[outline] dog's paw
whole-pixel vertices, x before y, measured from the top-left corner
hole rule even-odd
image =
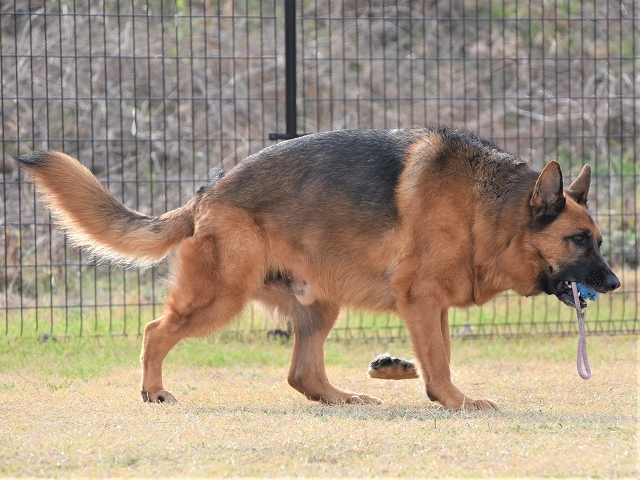
[[[379,398],[363,394],[357,394],[348,399],[347,403],[352,404],[368,404],[379,405],[384,402]]]
[[[172,394],[165,390],[161,390],[154,393],[143,391],[141,393],[142,399],[144,402],[157,403],[162,403],[173,404],[178,403],[176,399]]]
[[[386,353],[378,356],[370,364],[368,372],[369,377],[373,378],[397,380],[419,378],[415,364],[402,358],[389,356],[391,354]]]
[[[497,411],[498,407],[496,403],[490,400],[484,399],[473,400],[465,398],[464,402],[457,410],[465,411],[488,410],[492,410]]]
[[[363,405],[368,404],[379,405],[384,402],[380,399],[369,395],[350,392],[340,391],[340,394],[318,396],[314,397],[309,397],[310,399],[317,400],[324,404],[331,405],[343,405],[348,404]]]

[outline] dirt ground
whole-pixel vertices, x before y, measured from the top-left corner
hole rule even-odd
[[[15,355],[15,368],[3,362],[0,376],[0,476],[71,476],[362,477],[638,477],[638,339],[632,337],[590,338],[589,343],[593,377],[588,381],[581,380],[574,371],[575,339],[454,341],[453,380],[470,395],[490,397],[502,408],[496,413],[448,412],[427,400],[420,380],[397,382],[367,379],[365,371],[376,345],[328,345],[329,375],[335,384],[385,399],[381,406],[325,406],[307,400],[286,383],[286,359],[291,345],[212,345],[227,358],[213,361],[207,355],[207,341],[188,345],[167,360],[166,386],[180,399],[177,406],[143,404],[138,397],[139,368],[135,365],[102,365],[99,372],[69,373],[69,360],[63,348],[37,355],[30,346],[27,352],[3,348],[2,355]],[[122,356],[135,355],[136,345],[124,348]],[[248,360],[267,353],[273,360]],[[405,344],[398,353],[409,353]]]

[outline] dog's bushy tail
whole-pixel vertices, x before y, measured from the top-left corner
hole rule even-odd
[[[88,169],[75,159],[61,152],[45,151],[32,153],[18,158],[30,174],[37,190],[43,194],[43,199],[58,223],[76,245],[88,248],[93,253],[105,259],[138,266],[149,266],[161,260],[182,240],[193,235],[194,227],[194,205],[193,201],[182,207],[156,217],[150,217],[126,207],[103,186]]]

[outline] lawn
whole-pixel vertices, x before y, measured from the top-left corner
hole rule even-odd
[[[90,339],[38,342],[34,340],[3,341],[0,349],[0,476],[153,476],[456,477],[555,476],[638,477],[638,337],[589,337],[589,351],[594,377],[583,382],[575,372],[575,338],[543,338],[500,340],[454,340],[452,366],[455,383],[471,396],[484,396],[497,401],[502,410],[496,413],[447,412],[427,400],[420,381],[391,382],[366,378],[367,363],[382,350],[410,357],[410,347],[405,343],[328,342],[327,361],[330,377],[336,385],[378,396],[386,401],[380,406],[326,406],[310,402],[287,385],[286,372],[291,345],[277,341],[223,341],[220,337],[182,342],[167,357],[165,384],[179,399],[177,406],[143,404],[138,397],[138,341],[129,339]]]

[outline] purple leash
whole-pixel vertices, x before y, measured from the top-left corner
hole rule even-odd
[[[577,370],[579,375],[582,379],[587,380],[591,377],[591,371],[588,360],[586,341],[585,314],[580,303],[580,298],[577,287],[576,282],[571,282],[571,286],[573,294],[575,307],[577,312],[579,336],[578,342],[577,365]],[[586,371],[583,371],[583,364]]]

